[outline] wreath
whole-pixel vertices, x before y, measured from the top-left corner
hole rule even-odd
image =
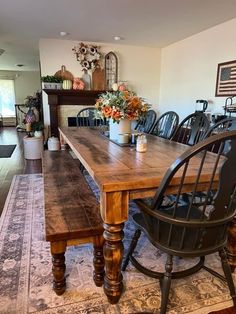
[[[99,65],[99,61],[101,57],[101,53],[99,51],[99,47],[94,45],[85,45],[84,43],[80,43],[79,45],[74,47],[72,50],[76,56],[78,62],[79,61],[80,63],[83,71],[88,70],[92,70],[96,68]]]

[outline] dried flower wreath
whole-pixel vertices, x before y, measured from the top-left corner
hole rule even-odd
[[[99,47],[94,45],[85,45],[84,43],[80,43],[79,45],[74,47],[72,50],[76,56],[78,62],[79,61],[80,63],[83,71],[88,70],[92,70],[96,68],[99,65],[99,61],[101,57],[101,53],[99,51]]]

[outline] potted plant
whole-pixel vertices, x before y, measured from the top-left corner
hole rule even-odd
[[[35,95],[32,96],[32,95],[27,96],[24,102],[27,107],[28,107],[28,111],[26,113],[24,118],[24,122],[26,126],[26,131],[29,136],[33,136],[32,135],[30,132],[32,131],[32,125],[33,123],[37,123],[40,121],[41,115],[42,97],[41,92],[36,92]]]
[[[48,89],[62,89],[62,78],[52,75],[46,75],[48,76],[43,76],[41,79],[41,80],[43,83],[43,88]]]
[[[42,122],[40,121],[34,121],[33,123],[32,121],[31,128],[32,132],[33,132],[35,137],[41,137],[43,136],[43,132],[44,126]]]

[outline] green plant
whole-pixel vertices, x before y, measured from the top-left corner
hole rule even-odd
[[[51,75],[49,75],[41,77],[41,81],[47,83],[62,83],[63,81],[61,77],[57,77],[53,75],[49,76]]]
[[[44,126],[42,122],[41,121],[35,122],[37,121],[33,122],[32,121],[31,127],[33,132],[38,131],[42,131],[44,128]]]

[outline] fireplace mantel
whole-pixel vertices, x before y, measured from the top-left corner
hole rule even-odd
[[[76,105],[91,106],[95,105],[96,100],[101,93],[106,92],[103,90],[65,90],[47,89],[43,89],[43,90],[48,96],[48,102],[49,106],[50,118],[51,134],[55,136],[58,136],[58,106],[63,105]]]

